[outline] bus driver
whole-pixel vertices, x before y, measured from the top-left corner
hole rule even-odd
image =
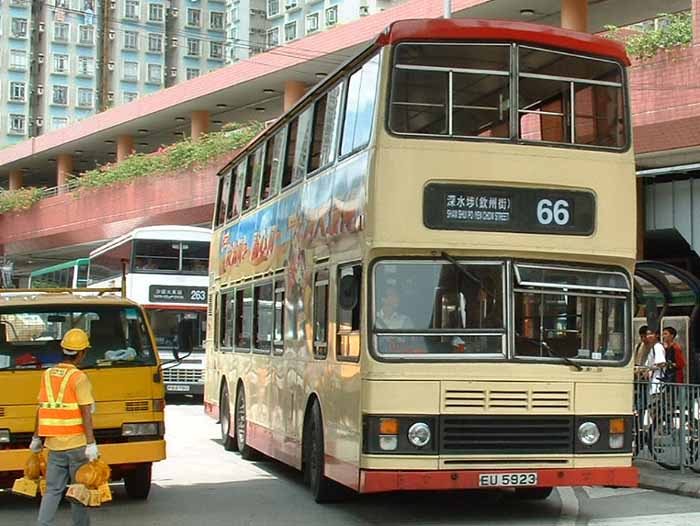
[[[388,287],[382,299],[382,303],[381,307],[376,314],[376,328],[393,330],[410,329],[414,328],[413,323],[409,317],[399,311],[400,300],[397,291],[392,287]]]

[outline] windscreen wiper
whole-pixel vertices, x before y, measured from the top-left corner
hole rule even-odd
[[[568,357],[558,351],[556,351],[546,342],[542,340],[539,342],[542,346],[549,354],[562,359],[566,363],[571,366],[575,368],[579,371],[583,371],[585,369],[581,365],[575,362]]]

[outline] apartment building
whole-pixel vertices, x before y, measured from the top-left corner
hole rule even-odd
[[[239,11],[248,19],[256,8],[259,19],[266,23],[263,0],[7,0],[0,3],[0,146],[17,143],[29,137],[62,128],[96,113],[224,66],[232,57],[230,49],[236,49],[228,38],[227,14],[238,4],[247,6]],[[241,22],[238,31],[245,50],[249,49],[251,23],[247,20]],[[263,44],[265,29],[258,29],[258,37]],[[235,59],[248,57],[242,54]]]
[[[266,11],[270,27],[267,31],[266,38],[267,47],[273,47],[302,38],[309,35],[332,28],[339,24],[348,23],[361,17],[370,15],[400,4],[407,0],[266,0]]]

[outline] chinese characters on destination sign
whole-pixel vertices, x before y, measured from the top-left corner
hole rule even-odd
[[[202,287],[191,287],[167,285],[151,285],[149,288],[149,301],[163,303],[207,303],[207,289]]]
[[[430,183],[426,187],[424,193],[424,223],[427,228],[445,230],[477,230],[553,234],[588,235],[593,232],[595,224],[595,199],[592,193],[583,191],[498,186],[491,187],[461,184]]]

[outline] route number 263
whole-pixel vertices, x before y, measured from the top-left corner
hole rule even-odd
[[[554,222],[556,225],[563,226],[568,224],[570,220],[569,203],[565,200],[562,199],[554,201],[547,199],[540,199],[537,204],[537,219],[540,224],[545,225],[549,225]]]

